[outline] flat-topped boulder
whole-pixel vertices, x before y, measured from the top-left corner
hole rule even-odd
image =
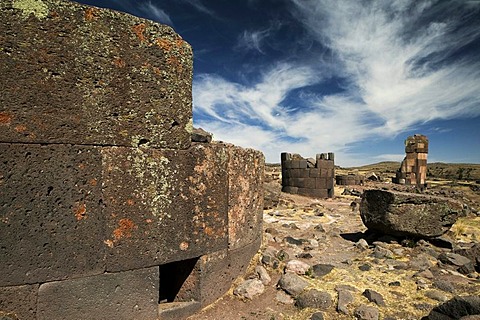
[[[458,218],[465,215],[462,203],[451,199],[420,194],[406,193],[382,190],[366,190],[363,194],[360,209],[361,218],[366,227],[371,230],[396,236],[404,236],[424,238],[434,238],[442,235],[449,230],[452,225],[456,222]]]

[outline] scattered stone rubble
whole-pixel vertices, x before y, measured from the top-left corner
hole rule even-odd
[[[300,319],[421,319],[459,319],[464,316],[479,317],[477,298],[480,294],[480,243],[458,243],[452,240],[452,247],[436,246],[435,236],[444,235],[457,218],[464,215],[463,206],[459,202],[437,197],[383,190],[365,190],[364,196],[372,207],[385,206],[388,219],[397,212],[405,215],[405,227],[393,218],[392,226],[369,230],[363,226],[359,212],[350,210],[350,195],[332,200],[310,200],[309,204],[280,205],[264,213],[265,232],[264,249],[257,263],[268,271],[272,280],[262,295],[267,295],[270,287],[276,289],[276,294],[272,296],[281,312],[272,312],[265,319],[284,319],[282,314],[301,314]],[[422,218],[406,215],[412,209],[417,217],[423,211],[434,217],[425,221],[424,226],[412,228]],[[388,226],[387,218],[369,213]],[[298,198],[282,195],[283,201],[287,198],[292,202]],[[415,218],[411,227],[406,223]],[[385,197],[393,202],[383,203]]]

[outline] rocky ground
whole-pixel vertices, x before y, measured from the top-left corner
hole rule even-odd
[[[401,239],[369,232],[363,224],[358,210],[362,190],[374,188],[387,189],[402,187],[380,182],[369,182],[364,186],[355,186],[357,192],[345,192],[344,188],[335,187],[335,199],[315,199],[280,193],[278,181],[274,179],[266,185],[268,197],[264,214],[264,240],[261,250],[254,259],[247,275],[236,283],[230,293],[191,319],[264,319],[272,320],[292,319],[420,319],[431,314],[428,319],[457,319],[466,314],[480,314],[480,219],[477,215],[478,193],[433,186],[428,193],[460,199],[470,208],[469,216],[460,220],[441,240],[427,241],[420,239]],[[438,313],[431,310],[448,301]],[[464,319],[480,319],[478,315]],[[442,317],[449,313],[455,316]]]

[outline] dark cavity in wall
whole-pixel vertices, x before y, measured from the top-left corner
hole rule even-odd
[[[195,277],[194,270],[199,257],[168,263],[160,266],[160,272],[159,303],[167,303],[181,301],[195,300],[195,288],[192,287],[192,283],[188,281],[189,277]]]

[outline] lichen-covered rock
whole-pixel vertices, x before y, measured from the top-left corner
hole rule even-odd
[[[396,236],[408,236],[415,237],[432,238],[440,236],[449,230],[459,217],[464,216],[465,214],[462,204],[457,201],[445,198],[424,195],[381,190],[366,190],[363,195],[360,210],[362,220],[366,227],[372,230]]]
[[[145,146],[178,149],[189,148],[192,119],[191,87],[192,77],[192,48],[173,29],[167,26],[119,12],[82,5],[70,1],[50,0],[2,0],[0,4],[0,33],[2,37],[0,55],[0,82],[2,86],[0,97],[0,142],[48,143],[61,143],[91,145]]]

